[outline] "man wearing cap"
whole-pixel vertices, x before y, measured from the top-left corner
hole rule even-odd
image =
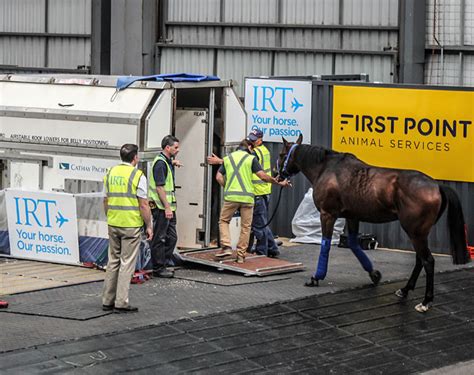
[[[249,239],[250,244],[249,248],[252,248],[253,236],[257,237],[256,254],[274,257],[279,255],[278,247],[274,239],[273,234],[267,225],[268,219],[268,214],[269,196],[271,192],[271,183],[264,181],[254,173],[252,177],[252,182],[254,187],[255,203],[253,212],[252,227],[252,233]],[[271,159],[269,150],[263,144],[263,132],[257,129],[248,134],[247,140],[250,142],[252,155],[254,154],[262,167],[263,172],[267,175],[271,177]],[[223,160],[214,154],[206,159],[210,165],[223,164]]]
[[[247,250],[252,222],[255,197],[254,191],[253,176],[264,181],[282,186],[288,186],[289,184],[287,180],[279,182],[268,174],[264,173],[255,155],[250,153],[252,146],[251,142],[247,140],[243,140],[236,151],[225,157],[222,161],[222,165],[217,173],[216,178],[217,182],[224,188],[224,202],[221,212],[219,223],[220,239],[222,251],[215,256],[222,257],[232,255],[231,243],[229,227],[230,222],[235,212],[240,209],[241,219],[241,229],[239,239],[237,246],[237,263],[244,263],[245,255]]]

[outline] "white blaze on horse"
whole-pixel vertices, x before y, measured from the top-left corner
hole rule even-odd
[[[450,237],[450,250],[454,264],[466,264],[470,259],[466,244],[463,212],[458,196],[452,188],[439,184],[430,177],[418,171],[384,168],[368,165],[350,153],[341,153],[320,147],[302,144],[302,134],[295,143],[288,142],[283,138],[283,148],[278,161],[279,179],[289,178],[301,171],[312,184],[314,202],[321,214],[321,219],[323,239],[317,269],[306,286],[318,286],[320,281],[326,277],[333,226],[337,218],[345,218],[347,223],[349,246],[376,286],[382,277],[379,271],[374,270],[371,262],[359,245],[358,238],[359,221],[373,223],[385,223],[398,220],[413,244],[416,254],[416,263],[406,286],[396,291],[396,295],[401,298],[406,298],[410,290],[413,290],[423,267],[426,273],[426,286],[424,300],[414,308],[420,312],[427,312],[432,303],[434,291],[434,259],[428,246],[428,234],[448,206],[447,220]]]

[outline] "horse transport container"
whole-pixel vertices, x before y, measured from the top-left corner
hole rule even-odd
[[[384,167],[418,170],[455,189],[460,199],[464,214],[469,244],[474,242],[474,88],[436,86],[381,84],[365,82],[367,75],[342,76],[279,77],[258,77],[246,79],[245,102],[248,129],[258,128],[264,131],[267,143],[275,160],[281,148],[281,135],[289,141],[295,141],[299,134],[303,134],[303,143],[317,145],[343,152],[350,152],[369,164]],[[311,184],[300,174],[294,177],[293,189],[284,189],[273,227],[278,234],[291,236],[291,219]],[[412,249],[412,245],[400,226],[398,222],[384,224],[361,224],[360,232],[376,234],[380,246],[393,248]],[[448,231],[444,214],[432,230],[429,240],[430,249],[437,252],[449,253]],[[273,192],[271,206],[275,205],[278,195]]]
[[[41,191],[73,194],[76,199],[79,243],[98,238],[106,241],[107,235],[106,219],[102,207],[103,178],[107,169],[120,161],[119,150],[123,143],[139,144],[142,168],[150,175],[153,158],[161,151],[161,139],[169,133],[180,138],[180,152],[178,158],[185,167],[176,170],[176,188],[179,207],[177,215],[180,248],[205,248],[218,238],[217,223],[220,206],[219,189],[214,178],[216,168],[206,165],[206,156],[213,152],[222,155],[224,149],[238,144],[245,136],[245,111],[233,88],[233,81],[221,80],[197,82],[137,81],[119,92],[116,87],[117,77],[105,76],[84,76],[4,75],[0,80],[0,189]],[[0,231],[6,233],[5,202],[0,205],[3,214],[0,224]],[[0,241],[0,253],[8,254],[6,238]],[[30,224],[37,225],[33,217]]]

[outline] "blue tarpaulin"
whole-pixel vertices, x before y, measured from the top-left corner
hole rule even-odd
[[[116,87],[119,91],[127,88],[133,83],[137,81],[159,81],[182,82],[192,82],[213,81],[217,81],[221,79],[217,76],[205,75],[200,75],[184,73],[177,73],[175,74],[166,74],[146,76],[129,76],[119,77],[117,80]]]

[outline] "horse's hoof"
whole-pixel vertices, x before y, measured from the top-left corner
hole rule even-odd
[[[380,272],[377,270],[373,270],[373,271],[369,273],[369,275],[372,281],[375,286],[379,284],[380,281],[382,276]]]
[[[428,305],[422,305],[424,304],[420,303],[414,307],[417,312],[423,313],[427,312],[430,308],[431,307],[431,303],[426,304]]]
[[[400,298],[405,298],[407,297],[407,293],[405,293],[402,289],[398,289],[395,293],[396,296]]]
[[[304,286],[309,287],[318,287],[319,285],[319,280],[314,278],[315,277],[311,277],[310,281],[305,282]]]

